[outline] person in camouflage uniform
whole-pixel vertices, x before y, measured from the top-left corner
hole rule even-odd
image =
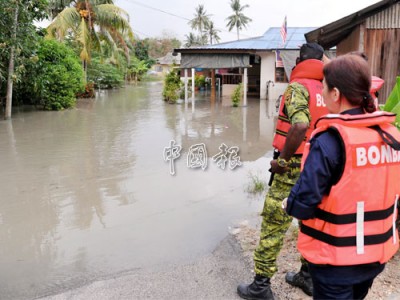
[[[290,83],[284,93],[284,104],[285,114],[290,125],[283,148],[280,152],[279,158],[271,161],[271,171],[274,177],[265,199],[264,207],[261,214],[262,220],[259,244],[254,253],[255,275],[253,283],[249,284],[240,284],[237,289],[239,296],[245,299],[274,299],[270,284],[270,280],[277,271],[276,261],[283,244],[284,237],[292,221],[292,217],[286,214],[281,206],[283,199],[287,197],[300,175],[301,154],[298,150],[306,137],[306,133],[310,134],[313,128],[313,124],[318,117],[321,110],[313,117],[310,108],[310,98],[315,100],[316,91],[292,79],[293,73],[298,68],[305,71],[302,75],[307,74],[308,68],[313,75],[310,79],[319,87],[318,82],[322,86],[322,67],[323,48],[315,43],[308,43],[301,46],[299,62],[293,70]],[[290,272],[286,276],[286,281],[292,285],[301,287],[308,294],[312,294],[312,283],[308,271],[306,262],[302,259],[302,267],[299,273]],[[313,65],[307,64],[306,60],[314,60]],[[302,68],[299,67],[302,61]],[[315,94],[310,97],[310,93]],[[310,124],[312,127],[309,131]]]

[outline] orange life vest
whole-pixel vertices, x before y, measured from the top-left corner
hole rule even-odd
[[[315,59],[309,59],[297,64],[291,74],[290,83],[297,82],[303,85],[307,90],[309,94],[309,108],[311,116],[311,122],[307,131],[306,136],[303,142],[295,152],[297,154],[302,154],[304,149],[305,141],[307,141],[311,134],[316,120],[322,116],[329,113],[323,100],[322,93],[323,86],[321,81],[323,80],[323,62]],[[272,146],[280,151],[282,151],[286,141],[286,137],[291,125],[285,110],[285,95],[281,99],[278,119],[277,121],[276,130]]]
[[[315,213],[315,218],[302,221],[298,242],[298,249],[305,259],[315,264],[324,264],[340,266],[364,264],[376,262],[385,263],[395,254],[399,247],[399,236],[395,224],[398,211],[398,201],[400,193],[400,147],[397,143],[397,151],[387,144],[396,140],[400,142],[400,132],[392,124],[395,119],[395,115],[387,112],[376,112],[371,114],[357,115],[327,115],[317,121],[316,128],[311,137],[329,129],[337,130],[343,141],[345,162],[342,176],[337,184],[332,186],[329,195],[324,196]],[[310,146],[308,142],[303,157],[303,165],[308,154]]]

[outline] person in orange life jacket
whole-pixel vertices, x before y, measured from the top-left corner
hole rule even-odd
[[[371,77],[367,62],[358,55],[344,55],[332,60],[324,67],[323,96],[328,109],[332,113],[318,120],[310,141],[305,148],[300,177],[287,198],[282,202],[282,206],[288,214],[302,221],[298,239],[298,248],[303,257],[308,261],[314,289],[313,299],[364,299],[376,276],[383,271],[385,264],[399,249],[399,238],[395,223],[398,212],[398,201],[400,193],[400,132],[392,125],[396,115],[385,112],[375,112],[375,107],[370,93]]]
[[[254,253],[254,268],[255,274],[254,281],[250,284],[240,284],[237,288],[238,295],[245,299],[274,299],[270,284],[270,280],[277,270],[276,261],[283,243],[284,236],[293,219],[281,210],[281,201],[288,196],[291,189],[297,180],[300,173],[300,163],[305,140],[310,136],[314,121],[328,112],[323,103],[322,94],[323,64],[322,59],[324,51],[322,47],[315,43],[305,43],[300,49],[300,55],[298,63],[291,73],[290,82],[282,98],[273,145],[280,153],[279,158],[271,160],[271,172],[275,174],[274,179],[266,197],[263,210],[261,214],[263,218],[261,226],[260,241]],[[305,265],[299,273],[291,273],[289,283],[300,287],[308,294],[312,294],[312,282]]]

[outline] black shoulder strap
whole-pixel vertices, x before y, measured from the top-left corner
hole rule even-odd
[[[377,125],[376,125],[368,127],[378,132],[384,142],[394,149],[399,151],[400,149],[400,142],[395,139],[391,134],[385,131],[380,127]]]

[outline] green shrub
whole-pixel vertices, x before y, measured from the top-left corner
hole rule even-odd
[[[124,82],[124,75],[123,71],[118,68],[114,65],[109,63],[101,63],[98,58],[92,60],[88,67],[87,72],[87,76],[88,82],[93,82],[95,88],[106,89],[116,88],[122,86]]]
[[[178,98],[179,100],[180,91],[182,84],[180,77],[178,73],[174,68],[173,70],[168,73],[165,77],[164,80],[164,84],[163,93],[162,93],[164,101],[168,101],[170,103],[175,103]]]
[[[149,70],[149,66],[147,61],[143,60],[139,60],[139,59],[135,57],[131,57],[130,63],[127,67],[126,78],[130,81],[135,81],[133,82],[141,81],[142,78],[145,73]]]
[[[74,52],[65,45],[54,40],[42,40],[36,54],[26,66],[26,71],[23,79],[18,85],[18,95],[25,98],[23,102],[41,106],[46,110],[59,110],[72,107],[76,102],[76,94],[84,89],[83,78],[83,72],[80,61]]]
[[[205,86],[206,84],[206,79],[204,75],[199,74],[195,74],[195,87],[200,88]],[[191,77],[188,81],[188,86],[191,87],[192,85],[192,81]]]
[[[240,83],[234,90],[233,94],[232,95],[232,103],[233,107],[238,107],[240,103],[242,95],[242,83]]]
[[[195,74],[195,86],[200,88],[205,86],[206,80],[205,82],[205,77],[206,76],[202,75]]]

